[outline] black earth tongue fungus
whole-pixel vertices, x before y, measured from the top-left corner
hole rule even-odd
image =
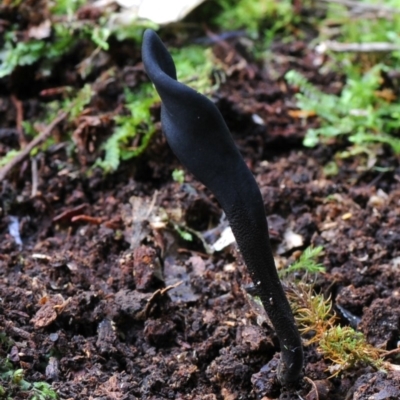
[[[261,194],[255,180],[234,143],[226,124],[218,109],[209,99],[177,81],[176,69],[173,59],[156,33],[151,30],[145,30],[142,48],[142,56],[145,69],[162,100],[161,117],[163,131],[172,150],[184,166],[215,195],[227,216],[242,255],[265,308],[279,338],[281,350],[281,359],[278,371],[278,378],[283,385],[295,384],[299,379],[303,364],[303,353],[301,341],[290,306],[282,288],[276,269],[270,244],[264,206]]]

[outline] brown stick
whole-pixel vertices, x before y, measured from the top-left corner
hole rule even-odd
[[[22,124],[23,120],[23,106],[21,101],[13,94],[11,96],[11,100],[15,107],[17,116],[16,117],[16,125],[18,133],[19,139],[20,148],[23,149],[27,144],[28,143],[24,135]]]
[[[64,120],[69,113],[62,112],[37,136],[33,140],[27,144],[25,148],[20,151],[10,162],[0,169],[0,182],[4,180],[8,173],[18,164],[27,157],[32,150],[33,149],[40,144],[49,137],[54,128],[63,120]]]

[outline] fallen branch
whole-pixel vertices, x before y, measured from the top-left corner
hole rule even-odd
[[[29,154],[35,147],[39,145],[48,138],[51,134],[53,130],[61,121],[65,119],[68,114],[69,113],[63,112],[56,117],[42,132],[24,147],[10,162],[0,169],[0,182],[4,180],[8,173],[18,164],[22,161],[29,156]]]
[[[358,43],[341,43],[334,41],[324,41],[316,46],[316,51],[322,54],[329,50],[336,52],[360,52],[364,53],[371,52],[383,52],[400,51],[400,46],[396,44],[385,42]]]

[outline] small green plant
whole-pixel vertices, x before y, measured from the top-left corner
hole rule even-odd
[[[336,318],[334,314],[332,314],[332,303],[330,298],[326,299],[320,295],[316,295],[313,291],[303,283],[301,281],[290,293],[290,297],[295,307],[295,318],[303,335],[311,336],[306,341],[306,346],[319,341],[324,333],[329,327],[334,325]]]
[[[114,118],[116,125],[114,132],[104,145],[105,155],[103,160],[98,159],[95,165],[102,167],[106,171],[111,172],[117,169],[121,160],[127,160],[140,155],[147,147],[151,138],[155,132],[155,126],[152,119],[150,111],[151,106],[158,101],[158,97],[150,84],[142,84],[139,92],[125,91],[126,107],[129,111],[128,115],[119,115]]]
[[[303,271],[312,274],[321,273],[325,272],[325,267],[320,263],[318,263],[314,260],[319,257],[323,251],[323,246],[311,247],[306,248],[298,260],[285,269],[280,271],[280,277],[282,277],[297,271]]]
[[[354,330],[353,328],[347,326],[343,327],[339,326],[332,326],[324,332],[319,341],[319,349],[324,355],[324,357],[329,359],[335,364],[330,370],[334,376],[338,375],[343,370],[355,367],[361,364],[369,364],[378,369],[382,367],[383,361],[380,357],[380,351],[372,346],[368,344],[363,334]]]
[[[330,298],[325,299],[323,295],[316,294],[305,284],[300,282],[299,284],[290,288],[289,293],[289,297],[294,308],[294,314],[299,327],[300,332],[306,337],[305,345],[317,344],[318,350],[323,354],[324,358],[331,360],[333,364],[329,369],[333,377],[345,370],[363,364],[371,365],[377,368],[381,368],[383,362],[380,356],[380,350],[375,348],[367,343],[363,334],[347,326],[343,327],[336,324],[336,317],[332,310],[332,303]]]
[[[48,383],[44,382],[34,382],[31,390],[33,395],[30,400],[43,400],[58,399],[58,395],[57,394]]]
[[[91,85],[87,83],[76,93],[65,100],[62,106],[62,110],[69,110],[69,119],[74,120],[82,113],[86,106],[90,103],[93,93]]]
[[[183,211],[181,208],[171,209],[167,210],[160,206],[157,213],[157,221],[165,227],[171,228],[176,232],[177,232],[182,239],[188,241],[192,241],[194,236],[201,237],[201,233],[198,232],[190,228],[185,224]]]
[[[51,1],[50,9],[52,13],[52,14],[59,15],[67,15],[71,19],[73,15],[78,9],[81,6],[85,3],[85,0],[57,0],[52,2]]]
[[[295,71],[289,71],[285,77],[290,84],[297,86],[300,92],[296,95],[298,107],[304,110],[315,112],[321,119],[321,127],[317,129],[309,129],[304,139],[304,146],[313,147],[319,143],[334,138],[345,137],[356,146],[375,143],[388,144],[396,154],[400,154],[400,139],[399,135],[400,125],[400,104],[391,102],[378,96],[378,90],[381,84],[381,72],[385,70],[384,66],[379,64],[375,66],[365,74],[349,78],[340,96],[325,94],[307,81],[302,75]]]
[[[281,1],[277,0],[223,0],[218,3],[222,8],[222,12],[216,17],[215,21],[219,27],[230,30],[235,29],[241,29],[245,28],[252,36],[256,37],[262,29],[268,39],[271,39],[276,32],[282,29],[288,30],[295,17],[294,15],[292,2],[285,0]]]
[[[26,380],[24,370],[20,368],[14,370],[14,366],[8,358],[3,356],[4,353],[8,351],[14,345],[13,341],[9,339],[5,333],[1,331],[0,336],[0,399],[9,400],[15,399],[17,394],[21,394],[21,398],[26,398],[30,400],[46,400],[59,399],[57,394],[47,382],[37,382],[31,383]]]
[[[189,232],[189,228],[185,226],[185,227],[182,226],[172,221],[170,221],[174,229],[180,236],[180,237],[186,241],[193,241],[193,237],[192,233]]]
[[[0,78],[4,77],[12,73],[17,66],[30,65],[40,60],[55,61],[70,50],[76,41],[76,40],[69,27],[60,23],[53,25],[54,39],[50,42],[42,40],[33,39],[26,41],[20,41],[16,35],[16,27],[5,34],[5,42],[3,48],[0,52]],[[43,64],[44,70],[48,70],[51,64]]]
[[[10,373],[11,383],[16,385],[20,387],[23,390],[28,390],[30,387],[31,386],[29,382],[27,382],[24,378],[24,373],[23,369],[18,369],[16,370],[11,370]]]
[[[132,22],[127,24],[120,23],[114,23],[108,18],[103,20],[102,19],[102,24],[107,26],[110,32],[110,35],[114,36],[118,41],[122,41],[130,39],[138,43],[140,43],[142,40],[143,33],[145,29],[150,28],[155,30],[159,30],[159,26],[155,23],[149,20],[141,20],[137,19]]]
[[[215,61],[210,50],[196,45],[192,45],[177,49],[172,49],[171,52],[175,62],[179,81],[189,85],[194,89],[201,93],[205,94],[212,89],[211,79],[213,71],[215,68]]]
[[[25,396],[31,400],[44,400],[59,399],[57,394],[47,382],[37,382],[31,383],[25,380],[25,375],[23,369],[18,369],[14,370],[12,364],[7,360],[6,360],[0,364],[0,398],[2,399],[11,400],[15,394],[23,392]]]
[[[31,383],[25,380],[25,375],[23,370],[21,369],[14,370],[11,364],[4,363],[0,368],[0,399],[12,400],[17,393],[24,392],[24,398],[28,398],[31,400],[45,400],[58,399],[58,395],[51,386],[46,382],[37,382]]]
[[[172,173],[172,177],[174,181],[179,183],[182,184],[184,183],[184,179],[185,175],[183,170],[181,169],[175,169]]]

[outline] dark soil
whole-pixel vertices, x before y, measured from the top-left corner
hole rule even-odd
[[[281,77],[291,67],[306,73],[310,80],[332,93],[341,88],[341,76],[320,74],[316,56],[303,41],[274,45],[271,60],[264,66],[235,54],[240,38],[214,45],[214,52],[232,72],[214,95],[239,148],[257,180],[263,196],[278,265],[288,265],[309,245],[324,245],[323,263],[327,272],[316,277],[315,290],[331,298],[342,325],[351,325],[364,333],[369,343],[388,352],[386,373],[361,364],[330,379],[332,362],[323,358],[314,344],[305,348],[304,378],[296,388],[282,388],[275,377],[279,351],[277,338],[267,320],[250,303],[245,289],[251,282],[234,244],[209,256],[197,235],[192,241],[183,241],[173,224],[177,224],[205,234],[214,243],[222,211],[211,194],[186,172],[184,185],[171,180],[171,172],[180,166],[168,147],[160,128],[143,156],[122,164],[116,173],[107,175],[90,165],[101,153],[100,142],[113,131],[111,124],[94,125],[85,130],[73,153],[63,138],[71,126],[65,121],[59,125],[55,144],[36,155],[37,192],[32,196],[32,162],[23,160],[0,184],[0,326],[5,335],[1,336],[0,358],[8,357],[15,369],[23,368],[27,382],[46,381],[52,384],[61,399],[334,399],[400,399],[399,351],[400,323],[400,160],[384,148],[376,157],[382,172],[366,167],[368,160],[361,156],[345,159],[336,158],[338,174],[327,176],[324,167],[346,143],[307,149],[300,144],[307,127],[317,126],[318,120],[297,118],[291,111],[295,110],[293,92]],[[40,117],[40,90],[74,82],[74,69],[62,72],[62,65],[57,65],[58,76],[40,80],[24,94],[25,81],[14,76],[4,79],[0,99],[0,155],[19,146],[16,108],[12,95],[22,103],[23,119],[35,120]],[[90,116],[103,115],[120,107],[122,87],[128,71],[135,83],[146,80],[137,45],[116,42],[108,65],[99,68],[98,75],[112,64],[117,72],[99,89],[90,106]],[[294,247],[285,239],[287,231],[301,236],[302,244]],[[16,400],[30,397],[11,384],[8,395]],[[15,230],[21,234],[22,245],[17,243]],[[29,79],[34,79],[34,66],[30,67]],[[153,113],[158,122],[159,107]]]

